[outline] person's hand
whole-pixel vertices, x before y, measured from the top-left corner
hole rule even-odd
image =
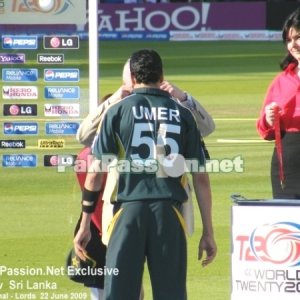
[[[119,90],[120,94],[120,99],[122,99],[128,96],[132,93],[133,87],[131,86],[125,85],[125,84],[121,86]]]
[[[76,255],[78,255],[81,260],[85,261],[86,259],[86,251],[85,249],[87,245],[91,238],[91,233],[89,228],[82,228],[80,227],[73,241],[74,248]]]
[[[202,261],[202,266],[204,267],[206,266],[213,261],[216,255],[217,251],[217,247],[213,237],[209,236],[205,236],[203,235],[200,240],[199,244],[198,255],[198,260],[201,260],[203,256],[203,253],[206,252],[206,256]]]
[[[266,106],[265,109],[266,120],[267,124],[271,127],[274,125],[275,113],[276,110],[279,109],[279,105],[278,107],[277,103],[273,102],[272,103]]]
[[[122,85],[118,90],[113,93],[113,95],[109,98],[109,102],[112,103],[113,103],[122,99],[128,96],[132,93],[133,88],[130,86]]]
[[[178,99],[180,101],[185,101],[186,99],[186,93],[174,85],[170,83],[167,81],[163,81],[160,86],[160,89],[165,91],[169,93],[172,97]]]

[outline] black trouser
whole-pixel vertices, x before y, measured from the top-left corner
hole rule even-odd
[[[299,131],[294,133],[284,133],[282,139],[282,154],[283,160],[284,182],[283,188],[280,183],[279,169],[279,165],[276,151],[276,147],[273,153],[271,167],[271,180],[272,184],[273,198],[278,199],[300,199],[300,135]]]
[[[106,260],[106,264],[107,268],[117,268],[120,273],[116,276],[105,276],[105,300],[135,300],[139,299],[145,258],[147,262],[151,280],[153,295],[153,300],[186,300],[186,275],[187,261],[186,238],[183,220],[181,215],[176,207],[176,203],[169,200],[145,200],[143,201],[130,201],[122,203],[114,218],[110,228],[111,234],[108,245]]]

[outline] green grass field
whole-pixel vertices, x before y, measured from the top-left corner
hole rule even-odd
[[[278,64],[284,53],[283,45],[276,42],[114,42],[104,41],[100,45],[100,95],[104,95],[118,88],[121,82],[121,72],[123,64],[133,51],[142,48],[152,48],[157,50],[163,58],[165,70],[165,78],[190,93],[202,103],[215,118],[216,131],[205,140],[212,159],[232,159],[240,155],[244,162],[244,173],[211,173],[211,182],[213,197],[213,214],[218,251],[218,255],[214,263],[206,268],[202,268],[197,258],[198,241],[201,234],[201,224],[199,214],[195,205],[196,227],[194,235],[188,239],[188,300],[219,300],[230,299],[230,257],[231,249],[230,232],[231,194],[239,193],[249,198],[271,198],[271,191],[269,177],[269,167],[273,143],[261,141],[254,126],[268,85],[279,69]],[[80,194],[74,172],[70,169],[65,173],[57,173],[55,168],[46,168],[42,166],[42,155],[56,152],[51,150],[27,149],[14,151],[0,150],[2,154],[10,152],[25,153],[36,153],[39,157],[39,166],[33,169],[9,168],[0,168],[1,195],[0,200],[0,296],[9,293],[10,299],[17,299],[19,294],[36,295],[36,299],[50,299],[53,294],[58,299],[84,299],[89,291],[80,285],[70,281],[60,269],[64,266],[67,253],[72,244],[72,233],[80,211]],[[86,77],[88,65],[86,57],[87,50],[84,46],[80,52],[67,53],[66,59],[71,67],[79,67],[83,69],[81,85],[83,91],[81,100],[86,111],[88,81]],[[56,274],[41,276],[15,274],[19,270],[34,270],[49,267],[57,268]],[[81,147],[73,137],[66,137],[66,149],[59,151],[66,153],[77,153]],[[151,300],[151,288],[147,272],[144,273],[145,300]],[[54,283],[53,289],[34,288],[33,283],[47,281]],[[27,137],[29,145],[34,146],[38,137]],[[9,139],[0,130],[1,139]],[[5,120],[1,110],[1,125]],[[39,104],[45,103],[45,99],[39,99]],[[32,55],[32,65],[35,61],[35,55]],[[39,133],[44,138],[44,131]]]

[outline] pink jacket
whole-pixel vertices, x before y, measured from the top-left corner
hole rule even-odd
[[[260,135],[263,139],[269,140],[273,140],[275,138],[274,127],[270,127],[266,122],[265,113],[265,106],[275,101],[279,105],[281,118],[280,123],[281,130],[287,132],[300,132],[300,79],[296,73],[294,69],[298,66],[295,64],[290,64],[285,71],[282,72],[277,75],[272,82],[269,87],[261,110],[259,119],[257,121],[257,130]]]

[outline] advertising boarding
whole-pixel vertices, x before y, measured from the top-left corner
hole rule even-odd
[[[65,264],[68,252],[72,244],[74,230],[78,216],[80,193],[75,172],[58,172],[59,168],[64,168],[73,164],[79,151],[83,148],[76,139],[76,133],[82,118],[88,113],[89,93],[89,72],[88,68],[89,52],[89,35],[87,31],[83,41],[76,30],[84,27],[87,21],[87,1],[67,0],[0,0],[0,179],[1,183],[0,238],[1,251],[0,268],[0,299],[88,299],[89,295],[88,290],[70,280]]]
[[[232,286],[231,300],[297,300],[300,296],[300,222],[299,220],[300,206],[232,206],[232,278],[231,282]]]

